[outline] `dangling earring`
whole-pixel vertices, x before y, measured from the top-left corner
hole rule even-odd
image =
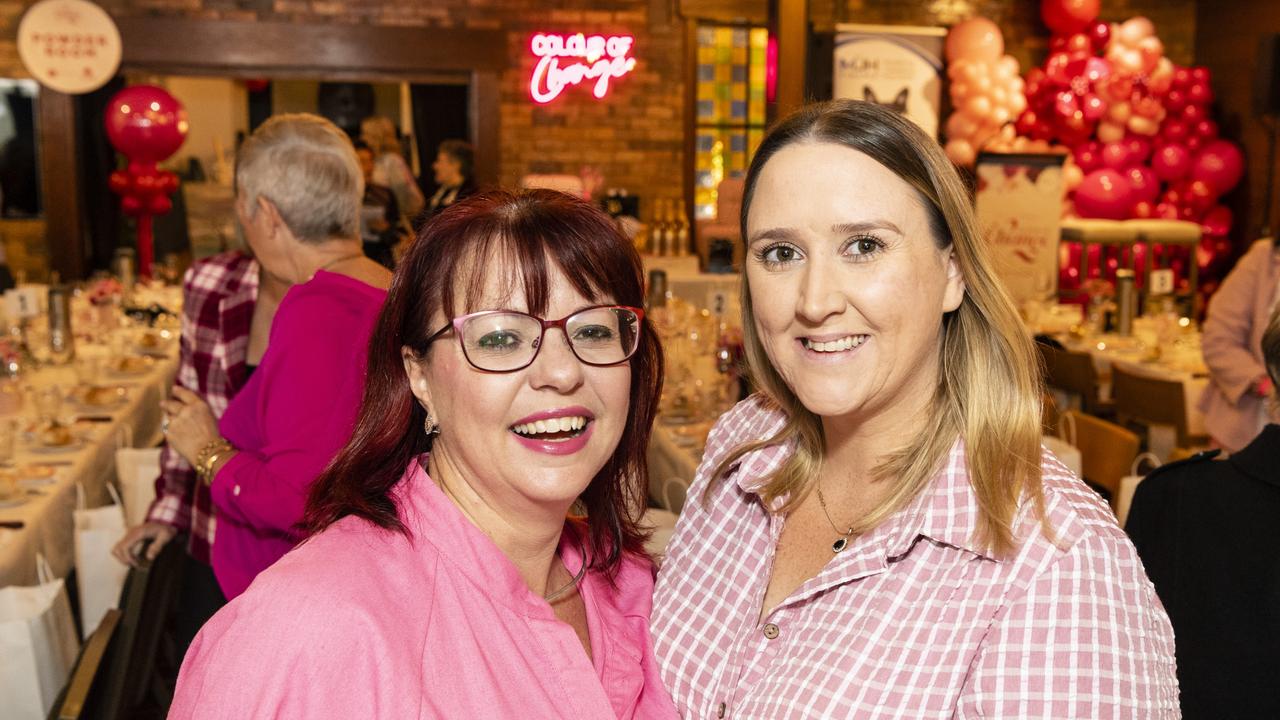
[[[432,415],[428,412],[424,421],[424,432],[428,438],[432,438],[438,435],[440,431],[439,423],[432,417]]]

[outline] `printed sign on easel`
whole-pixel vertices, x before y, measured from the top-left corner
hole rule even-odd
[[[939,130],[945,28],[841,24],[837,26],[834,57],[833,97],[865,100],[889,107],[913,120],[931,136],[937,137]]]

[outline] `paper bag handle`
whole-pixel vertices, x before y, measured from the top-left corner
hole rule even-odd
[[[1076,447],[1077,432],[1075,415],[1068,411],[1059,416],[1058,437],[1072,447]]]
[[[42,586],[54,581],[54,574],[45,556],[42,553],[36,552],[36,571],[39,582]]]
[[[1150,462],[1152,470],[1159,468],[1162,464],[1158,456],[1151,452],[1143,452],[1135,458],[1131,466],[1130,475],[1135,476],[1144,475],[1140,471],[1141,465],[1144,460]]]

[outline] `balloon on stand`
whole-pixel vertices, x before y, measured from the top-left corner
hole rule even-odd
[[[1046,25],[1057,35],[1069,35],[1081,32],[1090,28],[1097,17],[1100,10],[1100,0],[1041,0],[1041,15]]]
[[[1160,148],[1153,155],[1151,165],[1154,172],[1158,178],[1166,182],[1174,182],[1185,177],[1191,168],[1191,153],[1183,146],[1172,142]]]
[[[108,187],[121,197],[121,207],[124,213],[137,218],[137,244],[140,276],[150,276],[153,257],[152,216],[170,212],[172,203],[168,196],[178,187],[177,176],[157,169],[157,163],[171,156],[182,144],[188,131],[187,114],[180,102],[162,88],[145,85],[127,87],[114,95],[108,102],[104,122],[108,138],[113,146],[127,158],[126,170],[113,172],[108,179]]]
[[[1224,237],[1228,234],[1233,222],[1233,216],[1230,209],[1221,205],[1215,205],[1209,209],[1201,220],[1202,229],[1205,235]]]

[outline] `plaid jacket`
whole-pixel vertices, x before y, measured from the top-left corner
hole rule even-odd
[[[247,382],[246,354],[259,281],[259,266],[255,260],[243,253],[229,252],[195,262],[184,277],[184,308],[180,346],[180,362],[175,383],[204,397],[216,417],[221,417],[231,399]],[[189,532],[188,552],[197,559],[208,564],[215,531],[215,522],[208,487],[197,479],[194,469],[175,451],[166,444],[161,451],[161,473],[156,482],[156,498],[148,513],[148,521],[165,523]]]

